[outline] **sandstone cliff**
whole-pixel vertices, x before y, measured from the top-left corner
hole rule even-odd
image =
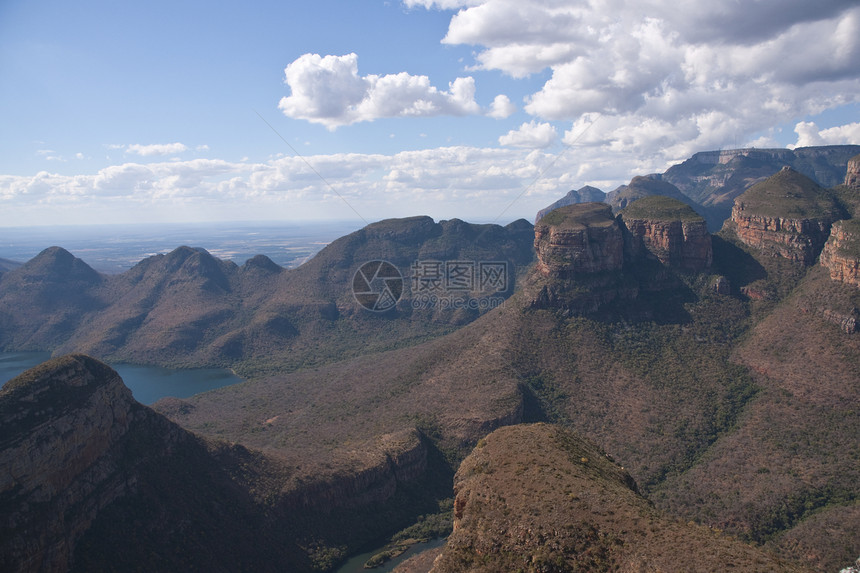
[[[573,204],[560,208],[544,216],[535,227],[535,238],[534,243],[538,259],[537,268],[542,275],[560,278],[571,278],[577,275],[620,270],[623,263],[623,239],[620,226],[613,216],[609,205],[598,203]]]
[[[654,258],[665,265],[693,271],[701,271],[710,267],[713,255],[710,235],[704,218],[699,215],[689,206],[672,198],[660,196],[648,196],[634,202],[621,212],[622,223],[627,232],[625,245],[628,258],[634,261],[641,257]]]
[[[684,162],[673,166],[663,174],[663,179],[674,184],[686,195],[706,206],[724,204],[729,204],[749,187],[777,173],[786,165],[808,177],[823,187],[831,187],[843,182],[847,161],[860,151],[860,145],[837,145],[787,149],[757,149],[753,148],[699,152]]]
[[[435,560],[431,573],[518,571],[711,571],[729,569],[736,571],[799,571],[772,555],[698,525],[685,524],[665,516],[639,495],[631,476],[588,441],[551,425],[537,424],[503,428],[486,437],[462,463],[455,478],[454,529],[441,556]]]
[[[833,280],[860,287],[860,221],[853,219],[836,222],[831,229],[830,236],[821,252],[820,263],[828,269]]]
[[[742,242],[770,256],[781,257],[808,265],[813,264],[828,237],[831,224],[844,216],[833,196],[804,175],[786,167],[775,175],[753,186],[735,200],[731,221],[736,234]]]
[[[686,204],[671,197],[648,195],[631,203],[614,218],[609,205],[597,203],[571,205],[554,210],[543,217],[535,227],[536,275],[526,290],[534,308],[550,308],[577,313],[593,313],[615,300],[636,300],[641,291],[656,292],[680,288],[682,284],[675,271],[700,272],[710,268],[713,258],[711,240],[705,220]]]
[[[0,498],[3,508],[0,541],[0,569],[20,571],[64,571],[70,568],[75,545],[102,508],[127,493],[133,485],[132,477],[117,471],[117,461],[105,455],[120,442],[132,423],[134,404],[131,393],[122,383],[117,374],[104,365],[86,357],[74,356],[49,362],[7,383],[0,392],[0,467],[5,468],[0,478]]]
[[[848,161],[847,166],[844,184],[849,187],[860,187],[860,155],[857,155]]]

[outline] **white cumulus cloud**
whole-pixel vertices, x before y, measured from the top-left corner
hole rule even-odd
[[[498,119],[505,119],[517,111],[516,107],[506,95],[501,94],[496,96],[491,104],[490,109],[487,114],[489,116]]]
[[[449,84],[447,92],[432,86],[428,77],[412,75],[405,72],[394,74],[360,76],[358,72],[358,57],[355,53],[342,56],[305,54],[285,67],[285,82],[290,88],[291,94],[280,99],[279,107],[286,116],[321,124],[331,130],[343,125],[389,117],[424,117],[444,115],[460,116],[480,113],[480,107],[475,101],[475,83],[473,77],[459,77]]]
[[[536,86],[525,99],[524,111],[540,121],[572,121],[567,141],[597,113],[601,118],[579,144],[597,146],[607,155],[639,154],[644,163],[681,160],[693,152],[762,140],[760,135],[777,125],[860,101],[860,7],[855,0],[758,0],[751,2],[668,0],[566,2],[557,0],[483,0],[473,5],[461,5],[451,18],[443,43],[474,47],[473,70],[495,70],[516,78],[528,78]],[[798,143],[857,140],[853,130],[845,127],[831,133],[804,131]],[[412,7],[436,3],[411,1]],[[504,141],[513,141],[513,134],[502,136]]]
[[[174,154],[186,151],[188,147],[182,143],[176,142],[175,143],[161,144],[151,144],[147,145],[135,144],[128,145],[126,148],[126,152],[136,154],[140,156],[153,156]]]
[[[790,148],[812,146],[850,144],[855,144],[860,142],[860,122],[853,123],[820,130],[818,126],[813,122],[798,122],[794,129],[798,136],[797,142]]]
[[[539,149],[545,148],[550,146],[557,141],[558,137],[555,129],[550,123],[540,123],[533,121],[527,123],[523,123],[518,129],[510,131],[499,138],[499,143],[504,146],[524,148]]]

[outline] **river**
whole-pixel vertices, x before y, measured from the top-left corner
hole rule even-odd
[[[229,370],[209,368],[201,369],[174,369],[151,366],[121,364],[110,364],[119,374],[138,402],[149,405],[164,397],[186,398],[199,393],[242,382],[242,379],[232,374]],[[0,385],[24,371],[49,359],[51,354],[45,352],[0,352]]]

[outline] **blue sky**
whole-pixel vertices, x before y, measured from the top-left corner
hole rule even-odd
[[[698,151],[745,146],[774,147],[860,143],[860,8],[855,1],[758,0],[754,2],[666,0],[568,2],[555,0],[427,0],[280,2],[31,2],[5,0],[0,8],[0,226],[121,222],[230,220],[365,219],[426,214],[436,217],[507,221],[527,217],[573,188],[591,184],[607,191],[639,174],[660,171]]]

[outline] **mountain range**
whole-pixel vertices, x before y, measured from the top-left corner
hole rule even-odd
[[[623,204],[573,203],[504,227],[417,218],[382,221],[334,242],[308,263],[288,272],[260,256],[239,267],[187,246],[147,260],[117,277],[101,275],[62,249],[52,248],[0,277],[0,345],[5,349],[42,349],[80,353],[56,359],[7,383],[0,392],[4,466],[12,469],[0,484],[2,566],[21,571],[109,568],[327,571],[346,556],[409,525],[406,535],[449,519],[455,524],[446,547],[401,566],[403,571],[747,570],[836,571],[860,556],[860,403],[859,291],[860,233],[855,224],[860,156],[846,161],[839,184],[825,186],[795,169],[781,167],[734,198],[730,219],[713,235],[693,198],[651,193]],[[496,294],[504,302],[484,308],[421,307],[420,281],[406,280],[402,299],[388,312],[364,311],[349,291],[357,269],[370,260],[388,260],[406,276],[415,262],[506,262],[513,280]],[[112,369],[82,354],[172,365],[224,365],[236,368],[248,381],[186,399],[165,399],[148,408],[133,402]],[[651,177],[627,187],[650,189],[665,180]]]

